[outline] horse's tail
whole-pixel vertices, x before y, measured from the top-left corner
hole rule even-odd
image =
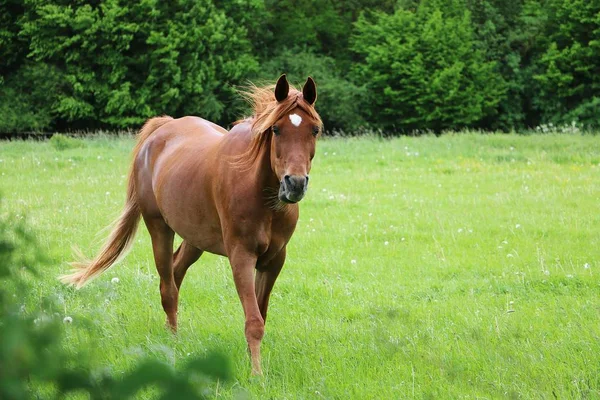
[[[147,121],[139,132],[137,143],[133,151],[133,158],[129,173],[126,204],[123,211],[117,220],[113,223],[114,227],[108,239],[99,253],[93,260],[87,260],[78,253],[79,260],[70,264],[75,269],[69,274],[58,278],[64,283],[72,285],[79,289],[89,281],[108,269],[122,258],[131,247],[140,220],[141,212],[136,197],[134,166],[135,159],[143,144],[148,137],[161,126],[172,120],[172,118],[165,116],[153,118]]]

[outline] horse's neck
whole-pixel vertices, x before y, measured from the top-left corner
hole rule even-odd
[[[279,180],[273,171],[271,164],[270,153],[271,137],[267,136],[263,141],[255,158],[251,161],[252,163],[249,169],[242,169],[240,179],[247,178],[251,173],[260,190],[267,190],[274,189],[278,190],[279,186]],[[226,145],[230,146],[232,152],[239,156],[243,155],[250,147],[253,141],[251,129],[251,120],[249,119],[235,125],[230,131],[229,136],[224,139],[231,141]]]
[[[271,137],[269,136],[262,144],[255,161],[255,175],[257,184],[260,185],[262,190],[279,189],[279,180],[273,170],[271,163]]]

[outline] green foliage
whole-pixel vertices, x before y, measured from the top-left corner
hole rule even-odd
[[[236,0],[224,2],[213,0],[162,2],[155,0],[78,0],[70,2],[59,0],[0,0],[0,132],[137,128],[149,117],[165,114],[174,116],[199,115],[225,126],[237,119],[240,102],[234,88],[255,77],[271,80],[284,72],[304,80],[308,74],[317,78],[321,95],[318,105],[329,130],[347,130],[367,124],[393,134],[399,131],[452,129],[466,127],[491,130],[505,130],[529,128],[548,123],[597,125],[600,108],[598,50],[600,30],[600,2],[577,0],[408,0],[312,1]]]
[[[354,69],[357,81],[364,82],[368,90],[369,106],[369,121],[386,129],[412,130],[426,128],[438,131],[475,125],[484,118],[493,115],[506,90],[502,78],[496,71],[496,63],[485,60],[483,52],[478,48],[468,12],[459,13],[455,16],[433,4],[424,1],[415,11],[399,9],[392,15],[381,13],[363,16],[356,22],[356,32],[353,42],[353,49],[363,59]]]
[[[56,88],[56,98],[47,105],[54,114],[58,123],[71,128],[90,128],[96,126],[106,126],[116,128],[137,127],[148,117],[163,114],[177,115],[200,114],[210,119],[221,121],[232,119],[233,115],[227,113],[227,103],[234,95],[233,85],[241,82],[257,65],[244,29],[216,7],[211,0],[170,3],[147,1],[125,3],[115,0],[107,0],[92,4],[82,1],[68,5],[52,0],[27,0],[20,36],[29,42],[29,56],[39,63],[53,67],[60,71],[60,81],[64,83]]]
[[[58,399],[72,393],[85,393],[92,399],[124,399],[134,397],[139,391],[149,387],[157,389],[161,399],[205,399],[204,389],[210,380],[227,380],[231,374],[227,359],[216,353],[209,354],[206,358],[192,358],[179,369],[153,359],[142,360],[128,372],[123,375],[100,373],[89,368],[88,361],[67,342],[64,332],[64,325],[72,323],[73,317],[62,318],[59,309],[49,296],[38,300],[41,308],[30,312],[22,302],[24,293],[31,293],[33,286],[32,282],[37,276],[36,267],[48,263],[39,251],[32,235],[20,224],[9,224],[3,217],[0,221],[0,344],[0,399],[29,399],[39,396],[38,389],[47,388]]]
[[[57,116],[53,107],[57,100],[57,90],[62,86],[61,73],[54,67],[39,63],[26,62],[14,73],[6,77],[3,83],[0,83],[0,131],[7,132],[32,131],[41,131],[48,128]]]
[[[50,138],[49,143],[57,150],[65,150],[69,149],[85,147],[85,143],[81,140],[69,137],[65,135],[61,134],[55,134]]]
[[[538,89],[534,98],[535,106],[540,112],[542,121],[558,124],[578,121],[588,126],[600,126],[600,120],[600,60],[598,56],[600,49],[600,5],[599,1],[567,0],[550,0],[546,5],[548,16],[544,42],[544,51],[536,63],[536,73],[534,77]]]

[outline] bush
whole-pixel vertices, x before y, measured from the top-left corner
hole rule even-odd
[[[52,147],[60,151],[68,149],[78,148],[85,147],[85,143],[81,140],[69,137],[62,134],[54,134],[49,141]]]
[[[49,388],[59,399],[73,392],[84,393],[93,399],[124,399],[134,397],[139,390],[150,386],[157,387],[162,399],[201,399],[205,397],[203,390],[207,381],[198,377],[226,380],[230,376],[228,360],[220,354],[212,354],[203,359],[193,359],[178,370],[162,362],[152,359],[141,360],[131,371],[117,377],[105,372],[99,373],[90,369],[87,361],[64,339],[63,321],[56,306],[50,298],[41,299],[42,309],[28,312],[18,302],[23,293],[31,292],[31,274],[35,280],[37,265],[45,262],[32,237],[22,226],[11,226],[4,220],[0,220],[0,336],[0,399],[27,399],[40,397],[39,387]]]
[[[575,121],[589,127],[600,127],[600,61],[597,56],[600,49],[600,3],[581,0],[552,0],[547,2],[548,21],[545,34],[539,40],[544,51],[536,61],[535,88],[534,105],[541,115],[541,121],[545,123],[570,124]]]
[[[421,2],[415,10],[398,9],[393,15],[381,13],[365,14],[357,21],[351,47],[361,59],[353,69],[355,81],[364,83],[367,89],[367,121],[386,130],[399,131],[460,129],[475,125],[483,119],[497,112],[497,108],[505,93],[505,87],[501,76],[497,73],[495,63],[485,60],[483,52],[478,48],[469,12],[464,10],[457,15],[448,14],[433,2]]]
[[[21,31],[19,35],[29,43],[28,55],[38,63],[61,72],[60,84],[50,91],[55,99],[50,102],[56,128],[89,129],[101,127],[120,128],[138,127],[149,117],[165,114],[176,116],[195,114],[217,121],[228,121],[234,118],[228,107],[228,102],[235,95],[233,85],[240,83],[258,67],[245,29],[219,9],[212,0],[185,0],[175,3],[152,1],[125,3],[106,0],[92,3],[80,0],[68,3],[57,0],[29,0],[21,23]],[[39,85],[42,80],[38,79],[27,83],[32,86]]]

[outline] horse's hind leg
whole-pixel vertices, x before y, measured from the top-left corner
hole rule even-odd
[[[146,218],[145,216],[144,220],[151,236],[154,256],[156,267],[160,277],[160,290],[162,305],[167,317],[167,321],[170,327],[173,331],[177,331],[177,321],[178,289],[174,279],[173,266],[173,249],[174,233],[166,223],[162,217],[156,217]]]
[[[196,261],[197,261],[203,252],[197,248],[191,245],[187,242],[183,241],[177,250],[173,255],[173,266],[175,283],[178,290],[179,290],[188,268]]]

